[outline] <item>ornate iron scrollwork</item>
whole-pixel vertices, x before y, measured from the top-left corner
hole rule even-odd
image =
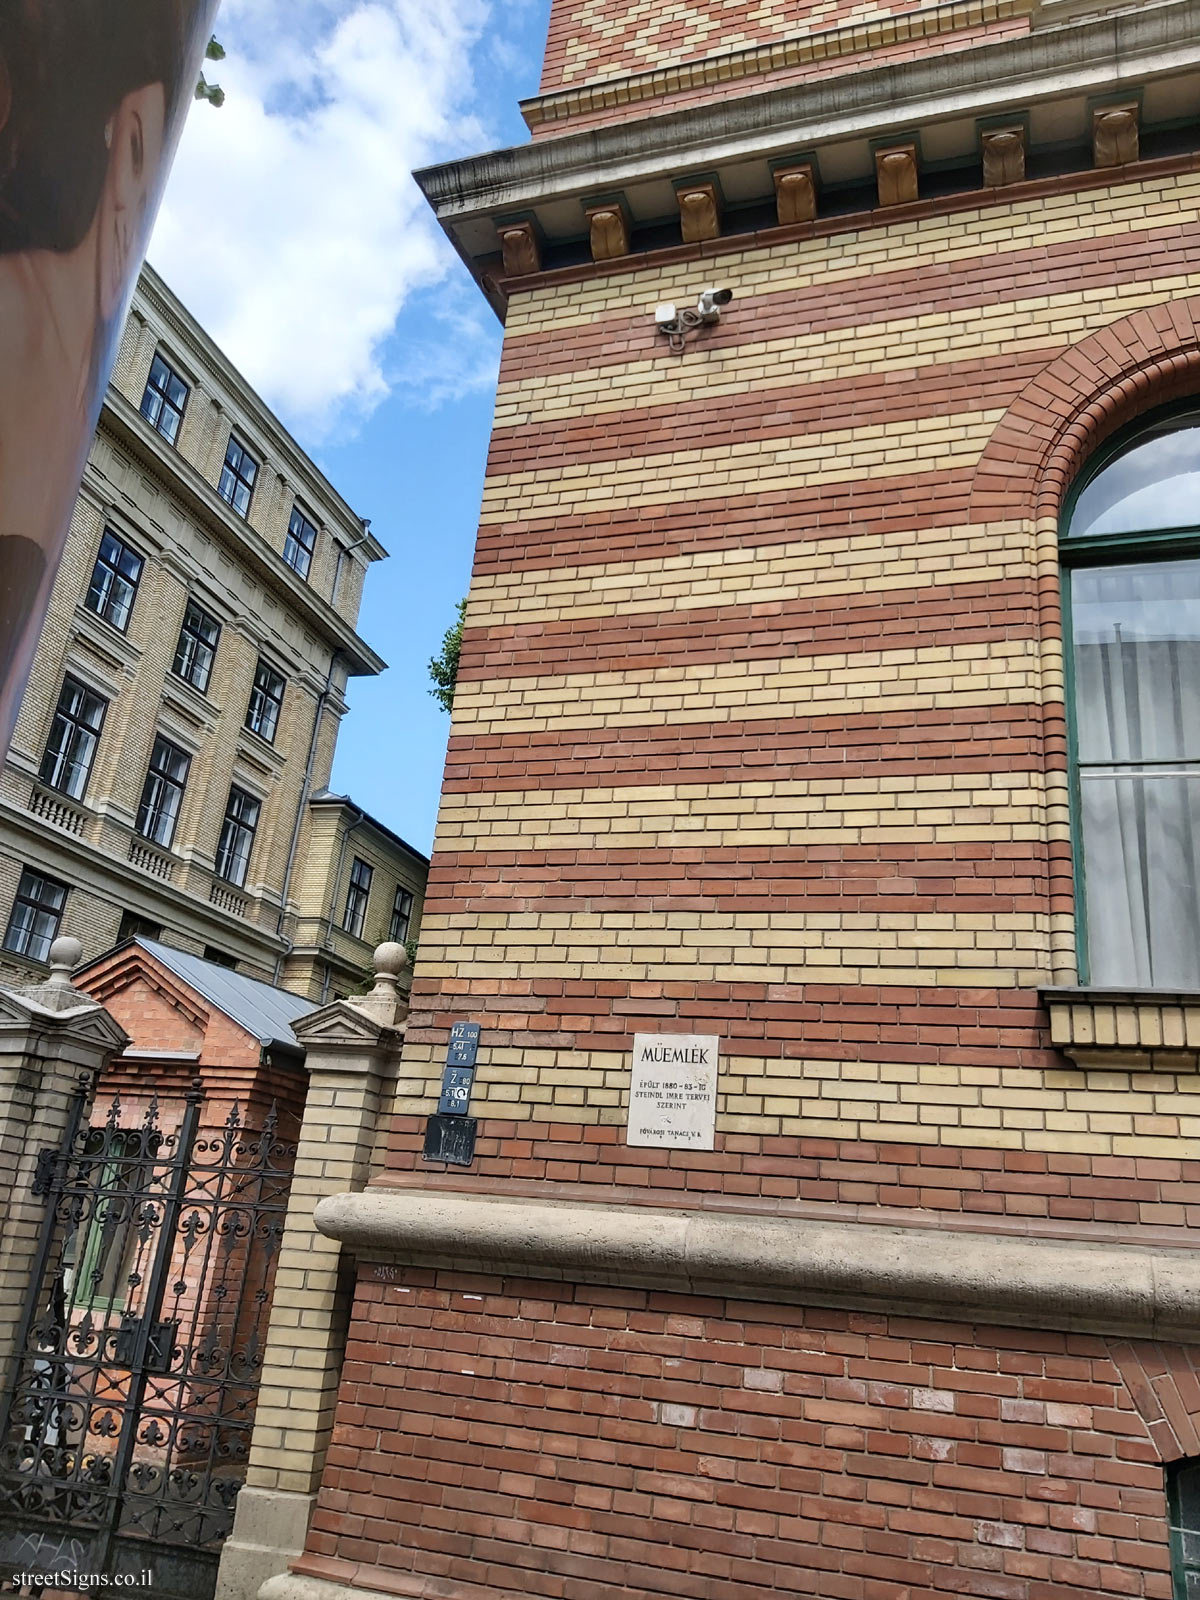
[[[63,1148],[41,1153],[37,1175],[49,1203],[37,1263],[19,1334],[21,1358],[0,1410],[0,1593],[19,1593],[4,1574],[52,1568],[31,1564],[34,1552],[75,1552],[53,1567],[104,1573],[129,1570],[135,1555],[143,1568],[177,1571],[180,1597],[207,1600],[215,1580],[216,1554],[229,1529],[248,1454],[267,1320],[296,1147],[280,1139],[274,1111],[259,1128],[247,1128],[236,1106],[218,1129],[203,1127],[201,1095],[195,1089],[182,1106],[112,1104],[90,1121],[82,1092]]]

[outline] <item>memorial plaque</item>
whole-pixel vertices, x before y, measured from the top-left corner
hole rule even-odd
[[[719,1040],[716,1036],[635,1035],[627,1139],[630,1146],[710,1150],[714,1149]]]
[[[457,1067],[473,1067],[476,1063],[481,1027],[479,1023],[461,1022],[453,1025],[447,1050],[446,1065]]]

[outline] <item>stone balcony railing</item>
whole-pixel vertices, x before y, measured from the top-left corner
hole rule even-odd
[[[30,814],[54,828],[78,837],[83,835],[88,818],[87,811],[63,795],[35,784],[30,795],[28,807]]]
[[[242,919],[246,917],[249,902],[247,897],[221,881],[215,879],[210,886],[209,902],[228,914]]]
[[[128,857],[131,864],[165,882],[171,882],[174,876],[174,863],[169,857],[147,844],[138,837],[134,837],[130,843]]]

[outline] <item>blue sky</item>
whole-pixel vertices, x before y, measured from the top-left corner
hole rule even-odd
[[[391,552],[370,574],[359,629],[391,664],[379,680],[352,680],[332,782],[423,851],[431,847],[449,720],[429,695],[428,665],[468,583],[502,332],[407,175],[417,166],[526,140],[516,101],[536,91],[550,0],[225,0],[216,27],[228,58],[207,72],[228,94],[220,111],[197,103],[190,117],[148,257]]]

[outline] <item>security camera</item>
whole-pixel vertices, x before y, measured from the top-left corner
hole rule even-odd
[[[726,288],[709,288],[702,291],[697,304],[697,313],[704,322],[717,322],[720,318],[720,308],[733,300],[733,290]]]

